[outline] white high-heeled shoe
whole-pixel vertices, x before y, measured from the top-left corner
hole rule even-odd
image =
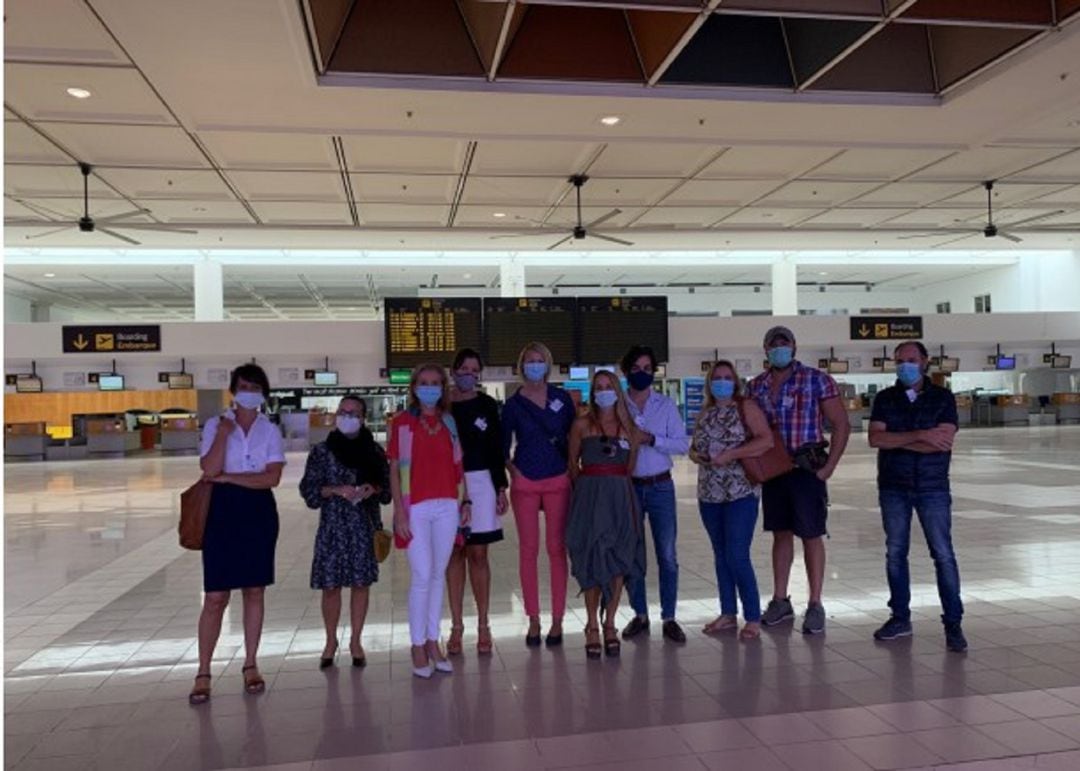
[[[442,660],[438,660],[434,662],[434,669],[439,672],[446,673],[453,673],[453,665],[447,658]]]
[[[424,679],[429,679],[432,677],[434,670],[430,663],[422,667],[414,667],[412,671],[414,676]]]

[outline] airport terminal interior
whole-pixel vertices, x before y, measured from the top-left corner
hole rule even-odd
[[[869,769],[1080,769],[1080,1],[1070,0],[10,0],[4,4],[3,760],[5,769],[323,769],[602,769],[854,771]],[[655,541],[644,534],[649,630],[622,640],[620,655],[586,656],[586,600],[571,576],[561,645],[526,645],[530,622],[519,572],[519,510],[500,515],[505,538],[490,545],[490,650],[468,585],[462,643],[449,672],[418,671],[410,628],[410,552],[394,546],[370,588],[361,667],[350,662],[348,602],[337,633],[342,649],[325,668],[322,594],[311,586],[319,516],[300,496],[307,456],[332,439],[342,396],[360,397],[373,438],[385,446],[410,397],[413,369],[472,347],[483,357],[482,390],[507,405],[529,375],[518,354],[534,340],[551,349],[549,376],[584,411],[611,379],[631,345],[656,351],[653,389],[672,403],[673,432],[694,432],[720,359],[742,383],[783,367],[769,350],[778,326],[801,364],[830,374],[838,389],[827,431],[851,436],[829,482],[822,633],[803,633],[811,586],[797,538],[789,591],[795,615],[748,635],[704,630],[719,614],[717,567],[699,507],[698,466],[679,451],[669,461],[676,508],[679,642],[663,632]],[[200,446],[234,401],[229,375],[245,363],[260,366],[269,380],[262,412],[286,462],[274,494],[280,521],[257,664],[265,685],[249,693],[241,591],[234,591],[205,681],[196,636],[204,601],[204,556],[179,544],[181,494],[200,478]],[[877,450],[869,444],[876,399],[907,376],[896,346],[922,340],[927,356],[912,404],[946,388],[956,406],[949,515],[963,602],[966,651],[947,648],[935,570],[918,517],[911,522],[911,635],[874,639],[890,614]],[[750,554],[764,606],[773,598],[772,541],[759,507]],[[552,622],[548,555],[540,539],[541,632]],[[625,592],[613,622],[620,631],[636,617]],[[444,604],[438,644],[451,644],[451,613]],[[667,483],[665,470],[627,487]]]

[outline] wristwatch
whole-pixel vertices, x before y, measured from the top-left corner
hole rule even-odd
[[[460,503],[461,506],[470,505],[471,507],[472,503],[473,502],[469,499],[463,499]]]

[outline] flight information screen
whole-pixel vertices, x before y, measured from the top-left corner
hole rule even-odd
[[[537,340],[550,348],[555,365],[575,363],[575,330],[576,302],[574,298],[546,297],[542,298],[489,298],[484,300],[485,362],[493,366],[512,366],[516,364],[519,353],[526,344]]]
[[[647,345],[652,347],[659,362],[668,362],[668,321],[667,298],[662,296],[632,297],[621,296],[615,297],[577,298],[579,354],[578,364],[608,364],[619,361],[632,345]]]
[[[386,360],[386,368],[411,368],[430,361],[448,366],[458,348],[469,347],[480,350],[482,342],[482,303],[480,298],[386,298],[384,307]]]

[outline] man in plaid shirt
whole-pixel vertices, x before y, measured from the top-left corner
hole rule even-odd
[[[833,473],[847,445],[851,429],[836,383],[828,374],[804,365],[795,359],[795,336],[788,327],[776,326],[766,333],[763,344],[770,368],[750,382],[749,393],[763,409],[771,425],[778,428],[795,466],[791,471],[763,483],[762,494],[764,529],[773,533],[772,559],[775,591],[761,622],[768,627],[795,617],[788,591],[788,584],[794,556],[794,536],[802,540],[810,594],[802,630],[806,634],[823,633],[825,628],[825,612],[821,601],[826,559],[823,537],[827,535],[827,481]],[[831,449],[825,453],[824,418],[831,426]]]

